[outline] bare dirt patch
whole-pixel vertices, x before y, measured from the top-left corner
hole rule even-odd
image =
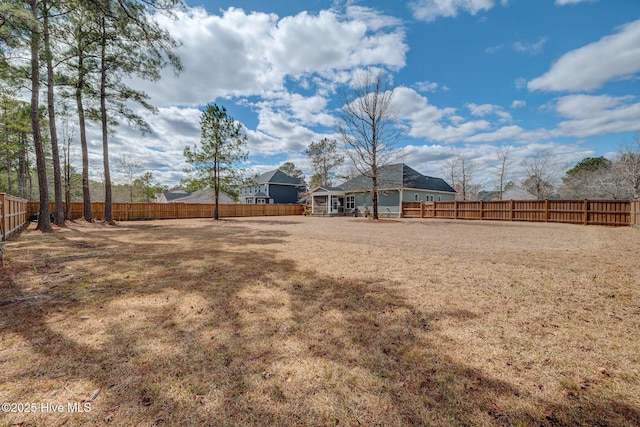
[[[549,224],[423,220],[403,220],[374,224],[347,218],[269,217],[240,219],[122,222],[115,227],[77,222],[47,235],[30,229],[5,246],[5,265],[0,274],[0,402],[36,403],[34,412],[0,412],[0,425],[361,425],[640,425],[640,229]],[[73,411],[76,402],[88,412]],[[46,412],[63,404],[63,412]]]

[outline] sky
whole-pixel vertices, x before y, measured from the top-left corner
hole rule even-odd
[[[290,160],[310,176],[310,164],[303,151],[313,140],[338,139],[335,122],[341,108],[340,93],[349,93],[355,75],[363,70],[383,70],[393,82],[396,113],[406,132],[397,145],[406,154],[402,161],[425,175],[446,177],[444,163],[462,154],[476,166],[473,180],[489,191],[495,188],[498,147],[511,145],[510,178],[519,180],[522,159],[543,153],[556,159],[559,175],[585,157],[602,156],[612,158],[623,145],[632,142],[640,128],[640,0],[459,0],[369,1],[281,0],[262,1],[186,0],[187,6],[172,19],[158,17],[161,23],[182,45],[178,50],[184,69],[178,76],[167,68],[158,82],[135,80],[130,84],[147,92],[159,112],[147,118],[153,131],[145,136],[121,124],[111,138],[110,149],[113,167],[118,169],[116,158],[123,153],[138,160],[160,183],[172,186],[187,176],[183,148],[200,142],[199,118],[203,107],[212,102],[225,107],[230,116],[242,123],[248,139],[249,160],[243,165],[249,173],[262,173]],[[100,135],[94,128],[90,144],[93,161],[98,168],[101,162]]]

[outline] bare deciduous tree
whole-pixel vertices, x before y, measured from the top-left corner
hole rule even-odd
[[[503,194],[505,189],[505,185],[507,180],[508,168],[512,165],[511,153],[512,145],[505,145],[497,148],[497,156],[498,164],[496,167],[496,173],[498,180],[498,184],[499,200],[503,200]]]
[[[456,198],[459,200],[473,200],[477,199],[477,194],[481,186],[473,183],[473,175],[476,171],[477,165],[464,154],[460,154],[444,163],[445,173],[450,180],[451,184],[457,192]]]
[[[118,157],[118,161],[119,167],[125,178],[126,182],[129,187],[129,201],[133,203],[134,189],[133,183],[137,174],[139,174],[142,170],[142,166],[139,160],[132,155],[127,153],[121,153]]]
[[[614,165],[617,174],[627,187],[631,197],[637,198],[640,197],[640,133],[636,135],[636,136],[634,141],[623,148],[619,156]]]
[[[555,175],[558,167],[557,163],[551,155],[547,152],[541,151],[530,157],[524,158],[521,163],[521,166],[525,175],[523,182],[523,187],[532,194],[535,195],[538,200],[542,200],[549,197],[552,193],[555,187]]]
[[[356,76],[353,82],[353,92],[341,96],[343,107],[337,126],[338,131],[346,149],[346,153],[359,173],[371,180],[371,184],[367,191],[371,193],[373,204],[373,219],[378,219],[378,206],[379,172],[382,167],[392,164],[403,155],[396,145],[402,133],[401,128],[397,124],[398,120],[393,105],[394,87],[382,71],[376,72],[369,70]]]

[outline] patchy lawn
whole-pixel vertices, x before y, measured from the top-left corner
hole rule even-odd
[[[76,223],[47,235],[30,229],[5,246],[5,266],[0,269],[0,402],[14,402],[0,413],[0,426],[11,425],[326,425],[640,425],[640,229],[549,224],[424,220],[376,222],[347,218],[262,217],[241,219],[123,222],[116,226]]]

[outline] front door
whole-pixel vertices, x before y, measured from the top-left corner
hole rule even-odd
[[[335,195],[334,195],[330,197],[332,201],[331,206],[331,213],[343,213],[344,211],[344,197]]]

